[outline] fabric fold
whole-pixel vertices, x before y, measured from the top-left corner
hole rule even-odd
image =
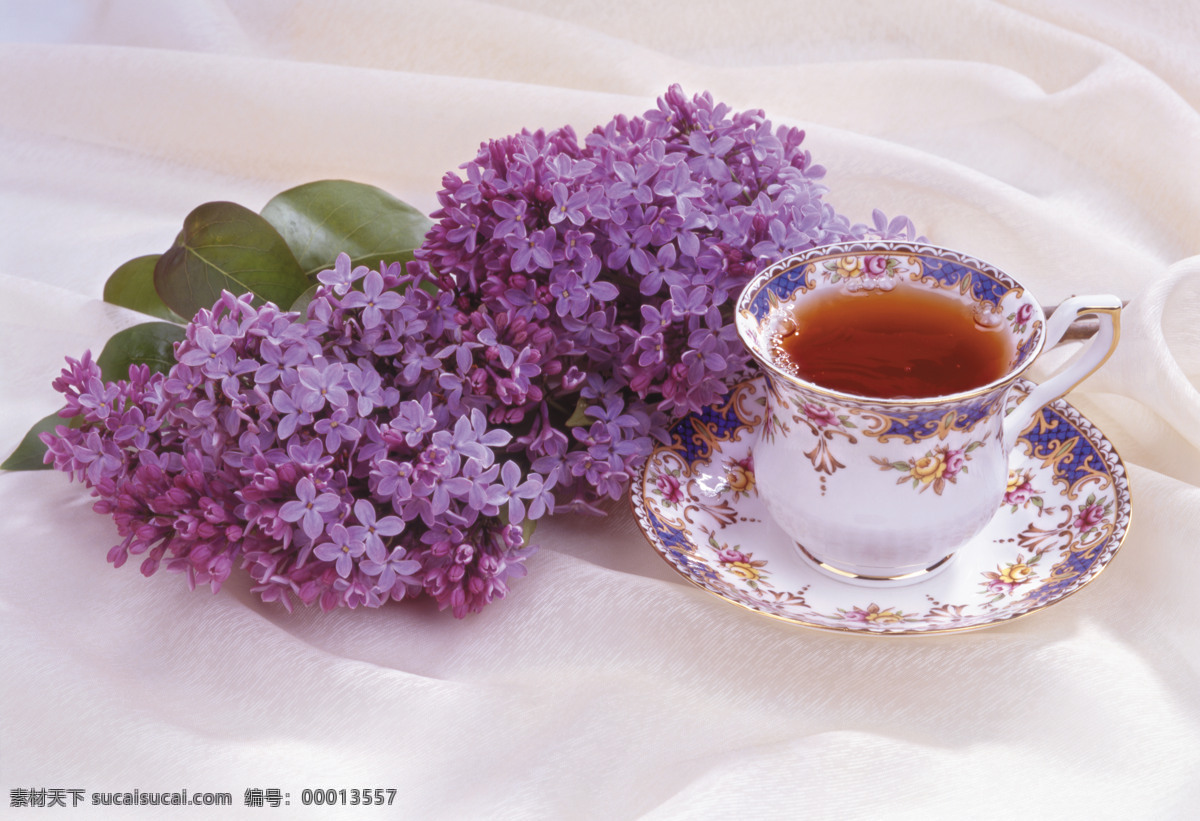
[[[528,574],[482,612],[459,621],[426,598],[378,609],[286,610],[260,600],[246,577],[190,592],[182,575],[112,568],[104,558],[119,536],[82,487],[53,472],[0,472],[0,749],[0,783],[10,804],[50,791],[174,790],[229,792],[233,804],[212,817],[281,814],[251,803],[256,788],[288,794],[287,818],[683,818],[793,816],[812,818],[1193,818],[1200,794],[1200,631],[1193,617],[1200,534],[1200,90],[1195,71],[1200,15],[1189,1],[1137,6],[1113,0],[758,3],[734,8],[720,3],[387,2],[59,0],[0,13],[0,449],[6,454],[61,399],[49,386],[65,363],[141,317],[102,302],[105,279],[126,259],[167,250],[192,207],[226,199],[257,211],[277,192],[314,179],[345,178],[377,185],[430,214],[444,179],[489,141],[523,130],[572,126],[580,136],[617,115],[643,114],[672,83],[803,130],[834,209],[855,221],[906,214],[928,240],[999,265],[1050,306],[1076,293],[1111,293],[1128,302],[1117,354],[1066,397],[1122,455],[1132,489],[1132,524],[1124,545],[1098,579],[1043,612],[985,630],[926,638],[841,635],[804,629],[747,611],[687,582],[650,549],[624,499],[600,519],[561,515],[540,522]],[[352,789],[394,789],[390,804],[349,807]],[[340,806],[315,805],[312,790],[329,788]],[[161,817],[206,817],[192,805]],[[105,807],[117,819],[146,813]]]

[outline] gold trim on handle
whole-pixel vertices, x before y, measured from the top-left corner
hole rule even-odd
[[[1111,319],[1113,336],[1106,353],[1094,366],[1068,389],[1063,394],[1068,393],[1088,378],[1103,366],[1111,357],[1115,351],[1119,342],[1121,331],[1121,320],[1122,306],[1116,307],[1089,307],[1078,312],[1077,316],[1083,316],[1107,314]]]

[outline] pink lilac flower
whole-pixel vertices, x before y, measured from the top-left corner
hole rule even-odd
[[[341,504],[337,495],[333,493],[318,493],[311,478],[303,477],[296,486],[297,499],[283,504],[279,511],[279,517],[288,522],[298,523],[305,534],[311,539],[315,539],[324,531],[326,523],[326,515],[336,511]]]
[[[362,317],[363,328],[370,329],[379,325],[383,318],[383,311],[398,308],[404,303],[399,294],[385,289],[384,279],[378,271],[371,271],[364,279],[362,292],[349,292],[342,301],[342,308],[363,308]]]
[[[367,575],[376,577],[376,589],[386,596],[396,590],[398,583],[413,579],[421,568],[421,564],[414,560],[405,558],[408,552],[402,547],[397,545],[390,553],[377,558],[369,558],[361,563],[361,568]],[[403,585],[400,588],[400,596],[404,595],[408,587]]]
[[[324,542],[316,547],[313,552],[317,558],[327,562],[333,562],[338,575],[344,578],[349,576],[355,565],[354,560],[365,552],[365,545],[362,538],[358,537],[341,524],[334,524],[329,529],[329,541]]]
[[[368,499],[358,499],[353,506],[354,515],[359,524],[351,527],[349,531],[351,536],[363,542],[365,551],[373,561],[382,562],[386,560],[387,550],[384,539],[400,534],[404,529],[404,522],[401,518],[391,515],[378,518],[374,505]]]

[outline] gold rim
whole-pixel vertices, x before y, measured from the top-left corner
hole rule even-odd
[[[1077,380],[1071,388],[1063,393],[1068,393],[1100,369],[1109,359],[1114,354],[1119,342],[1121,334],[1121,320],[1122,308],[1116,307],[1090,307],[1080,313],[1080,315],[1099,314],[1109,315],[1111,321],[1113,338],[1105,355],[1085,374]]]
[[[913,580],[933,573],[944,566],[956,553],[951,553],[925,568],[901,574],[891,575],[869,575],[856,573],[842,569],[821,560],[812,555],[803,545],[796,542],[796,546],[803,556],[821,568],[829,572],[845,578],[874,582],[893,582]]]
[[[739,295],[735,307],[735,323],[740,337],[760,367],[799,388],[847,403],[916,407],[945,405],[979,397],[990,392],[1011,387],[1032,365],[1044,349],[1046,316],[1036,299],[1029,297],[1037,315],[1029,321],[1042,323],[1035,348],[1029,352],[1024,364],[1000,378],[971,390],[947,395],[914,399],[873,397],[836,391],[799,378],[776,367],[767,358],[759,356],[754,345],[742,335],[741,325],[736,320],[744,306],[758,296],[769,281],[780,274],[813,263],[876,251],[882,253],[906,253],[948,258],[976,273],[1002,282],[1023,297],[1027,295],[1025,287],[1004,271],[967,254],[940,246],[894,241],[857,241],[822,246],[779,260],[756,274]],[[1096,313],[1107,312],[1111,309],[1097,309]]]

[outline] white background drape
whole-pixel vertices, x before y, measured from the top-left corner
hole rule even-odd
[[[346,178],[376,184],[429,213],[443,174],[471,158],[482,141],[529,127],[591,126],[647,110],[671,83],[806,129],[808,147],[828,171],[829,201],[854,220],[869,221],[872,208],[909,215],[928,239],[1001,265],[1051,304],[1073,293],[1113,292],[1130,303],[1119,353],[1070,398],[1114,443],[1130,470],[1134,523],[1121,553],[1093,585],[1038,615],[984,631],[942,637],[874,639],[807,631],[737,609],[683,582],[651,551],[622,503],[603,521],[561,516],[542,523],[529,575],[483,613],[458,622],[426,601],[371,610],[289,613],[259,601],[243,578],[212,596],[165,572],[151,578],[104,563],[116,528],[58,473],[0,473],[0,785],[7,817],[13,789],[230,791],[237,806],[156,817],[653,818],[1194,818],[1200,803],[1200,68],[1200,7],[1188,0],[1141,4],[1114,0],[918,0],[690,2],[194,0],[9,0],[0,4],[0,442],[5,456],[32,423],[59,406],[50,385],[66,357],[93,350],[139,317],[100,301],[104,280],[125,259],[166,250],[192,207],[219,198],[258,210],[274,193],[311,179]],[[303,788],[395,788],[393,807],[302,808]],[[249,788],[289,793],[287,809],[244,807]],[[78,817],[141,817],[148,809],[78,808]]]

